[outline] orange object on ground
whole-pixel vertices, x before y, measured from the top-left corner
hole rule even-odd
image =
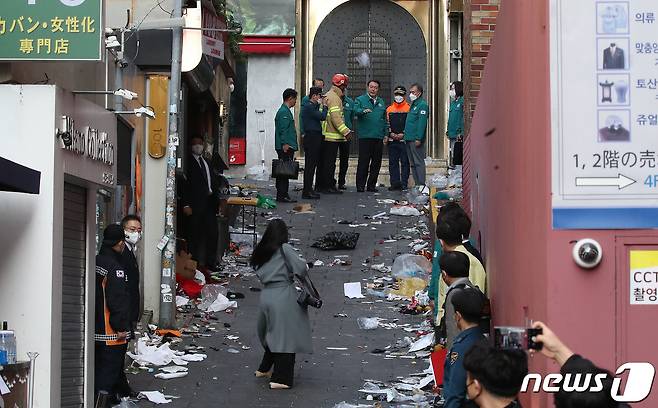
[[[170,329],[157,329],[156,332],[157,335],[162,336],[168,334],[172,335],[176,337],[182,337],[182,333],[178,330]]]

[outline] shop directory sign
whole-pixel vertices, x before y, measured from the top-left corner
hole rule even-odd
[[[101,43],[103,33],[102,8],[102,0],[1,0],[0,5],[0,60],[102,60]]]
[[[606,1],[598,0],[551,0],[552,193],[553,225],[554,229],[609,229],[658,228],[658,21],[658,2],[651,0]]]

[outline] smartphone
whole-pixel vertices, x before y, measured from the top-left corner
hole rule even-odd
[[[544,345],[540,342],[533,342],[531,338],[542,333],[541,329],[537,329],[521,327],[507,326],[496,326],[494,329],[494,340],[496,348],[505,349],[532,350],[541,350]]]

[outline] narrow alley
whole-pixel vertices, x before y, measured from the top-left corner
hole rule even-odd
[[[243,293],[245,297],[231,313],[216,312],[213,319],[194,318],[194,312],[184,313],[181,318],[188,323],[182,328],[183,332],[194,326],[199,327],[201,333],[212,333],[212,337],[184,336],[184,345],[197,345],[208,357],[205,361],[189,364],[189,375],[180,379],[158,380],[151,371],[128,376],[135,391],[157,390],[177,398],[168,407],[224,406],[275,407],[331,407],[342,401],[355,404],[365,403],[366,394],[357,391],[368,381],[390,382],[418,374],[412,378],[419,382],[427,377],[429,349],[418,353],[407,353],[411,342],[432,331],[424,314],[416,316],[400,313],[400,309],[409,304],[409,300],[389,301],[368,294],[362,299],[349,299],[344,296],[343,282],[360,282],[365,295],[369,284],[378,278],[392,280],[390,273],[372,267],[391,266],[396,256],[412,252],[413,240],[424,239],[428,243],[420,246],[430,248],[426,216],[397,216],[388,214],[394,200],[406,199],[402,194],[384,193],[368,194],[349,192],[339,196],[323,196],[322,200],[314,202],[312,213],[293,212],[294,203],[281,205],[270,214],[259,209],[258,228],[261,232],[270,217],[280,217],[290,226],[291,242],[309,262],[321,261],[325,265],[312,268],[311,275],[325,303],[321,309],[309,308],[312,323],[314,355],[298,355],[294,386],[292,390],[271,391],[266,380],[253,377],[263,351],[256,334],[259,294],[249,289],[260,287],[258,278],[245,267],[227,266],[224,272],[230,275],[228,291]],[[360,236],[355,250],[325,251],[310,247],[315,239],[330,231],[358,232]],[[361,330],[356,322],[359,317],[376,317],[382,319],[380,327],[373,330]],[[419,398],[419,402],[432,400],[430,391],[427,397]],[[374,220],[371,216],[385,213]],[[216,328],[214,332],[206,331],[209,327]],[[331,265],[340,262],[348,265]]]

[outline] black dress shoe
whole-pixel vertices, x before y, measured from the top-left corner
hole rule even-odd
[[[284,197],[284,198],[277,199],[276,201],[282,203],[294,203],[298,201],[292,199],[288,197]]]
[[[368,188],[367,191],[370,192],[379,192],[379,190],[377,188],[373,187],[372,188]]]
[[[400,186],[392,186],[388,188],[388,191],[401,191],[402,189],[402,187]]]
[[[342,191],[339,190],[334,187],[331,188],[323,190],[323,193],[326,194],[342,194]]]
[[[357,192],[361,193],[365,191],[365,189],[363,188],[357,188]]]
[[[347,187],[343,184],[341,185],[340,186],[339,184],[338,189],[343,190],[347,190]]]
[[[302,196],[303,199],[319,199],[320,197],[320,195],[312,193],[303,193]]]

